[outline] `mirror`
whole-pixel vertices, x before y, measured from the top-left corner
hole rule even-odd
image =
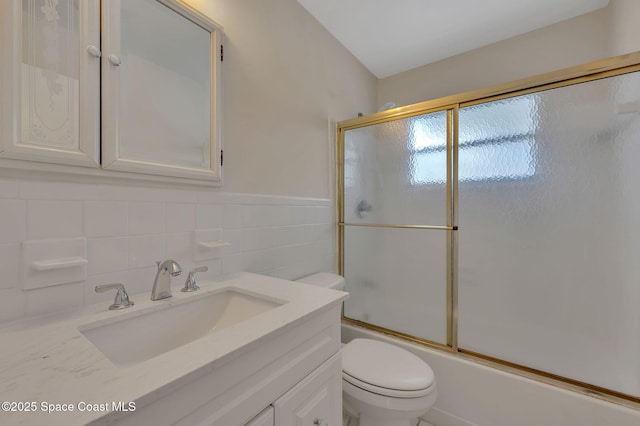
[[[207,18],[177,1],[138,0],[118,2],[104,2],[103,27],[107,29],[103,44],[103,83],[102,92],[103,114],[103,133],[102,142],[103,168],[152,174],[220,181],[220,159],[219,124],[217,119],[218,96],[220,27]]]

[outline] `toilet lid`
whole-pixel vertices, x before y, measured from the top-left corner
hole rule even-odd
[[[433,384],[429,388],[416,390],[396,390],[377,386],[361,381],[350,375],[344,372],[342,374],[343,382],[346,382],[356,387],[372,393],[388,397],[399,398],[418,398],[426,396],[435,391],[435,385]],[[343,384],[343,390],[348,389]]]
[[[345,345],[342,354],[342,368],[344,373],[361,381],[377,387],[395,390],[406,391],[423,390],[430,387],[434,381],[434,375],[432,369],[421,359],[415,355],[397,346],[375,340],[358,338]]]

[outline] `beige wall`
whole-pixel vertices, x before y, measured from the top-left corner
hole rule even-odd
[[[378,81],[378,107],[391,100],[400,106],[511,81],[625,53],[640,50],[640,26],[636,23],[640,15],[640,0],[611,0],[610,4],[605,8],[534,31],[386,78]]]
[[[611,0],[610,4],[608,8],[610,12],[610,54],[614,56],[636,51],[640,51],[640,27],[639,23],[640,15],[640,1],[636,0]]]
[[[259,0],[190,0],[189,3],[223,25],[226,37],[223,69],[224,93],[224,191],[324,198],[329,198],[332,193],[330,178],[330,149],[334,130],[330,129],[329,119],[340,120],[355,117],[358,112],[369,113],[375,111],[376,78],[341,45],[295,0],[271,0],[267,2]]]

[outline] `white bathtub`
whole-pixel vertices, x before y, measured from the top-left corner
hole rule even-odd
[[[436,426],[634,426],[640,425],[640,411],[523,377],[498,370],[457,356],[409,342],[397,339],[352,325],[343,323],[342,328],[342,340],[345,344],[356,337],[363,337],[390,342],[409,350],[425,360],[435,372],[438,389],[438,399],[432,409],[423,416],[424,420]]]

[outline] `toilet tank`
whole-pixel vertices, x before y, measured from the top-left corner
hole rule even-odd
[[[295,281],[304,283],[332,289],[339,290],[343,291],[345,287],[345,281],[343,277],[337,274],[326,272],[320,272],[322,273],[317,273],[301,278]]]

